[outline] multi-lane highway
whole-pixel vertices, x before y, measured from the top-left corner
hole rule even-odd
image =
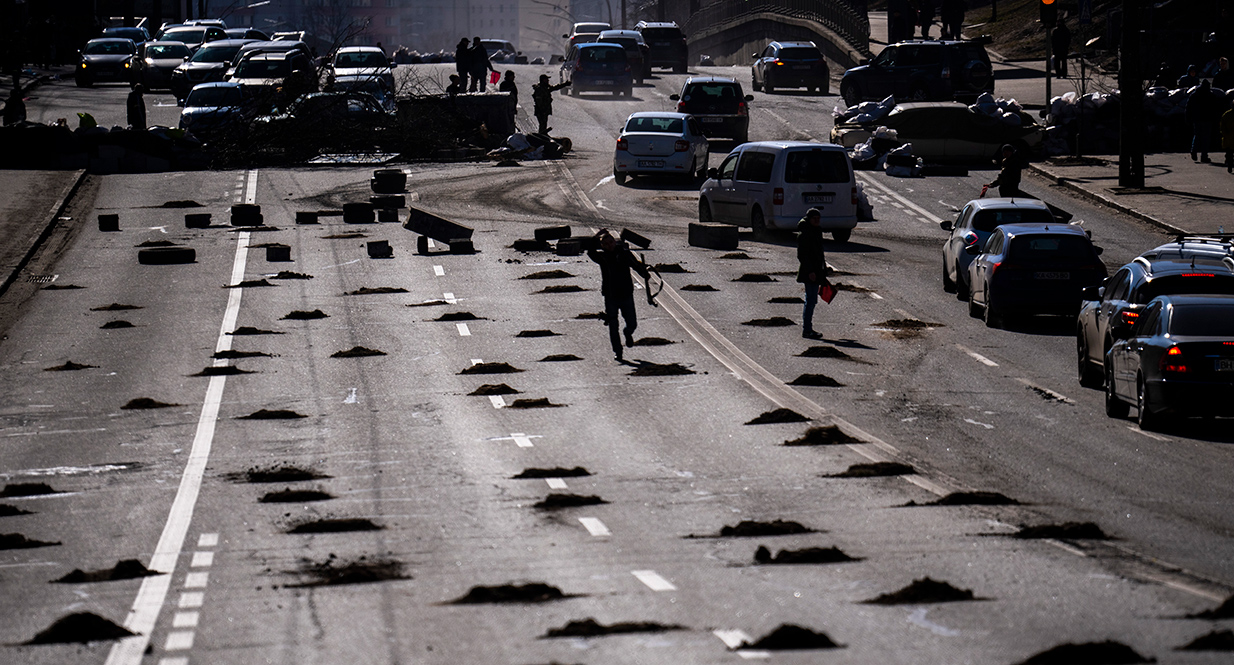
[[[622,188],[611,177],[613,143],[626,115],[637,110],[669,110],[684,77],[662,74],[627,98],[560,96],[551,124],[575,149],[560,162],[418,164],[406,165],[411,205],[475,228],[476,255],[415,254],[415,235],[395,224],[294,223],[295,213],[368,200],[371,166],[88,176],[28,273],[57,276],[50,291],[20,281],[0,351],[0,471],[7,486],[0,528],[10,544],[42,546],[0,551],[0,661],[18,663],[722,663],[762,657],[792,663],[1016,663],[1060,644],[1114,641],[1161,662],[1223,663],[1222,653],[1174,650],[1230,622],[1185,618],[1220,605],[1234,584],[1228,422],[1218,420],[1159,435],[1104,416],[1101,394],[1076,382],[1073,323],[1049,320],[991,331],[941,288],[939,227],[994,174],[915,179],[860,174],[878,217],[826,251],[843,291],[815,315],[822,342],[802,340],[799,326],[750,325],[779,316],[800,323],[793,236],[742,237],[738,254],[690,247],[685,234],[698,209],[695,185],[637,179]],[[615,363],[600,322],[599,269],[586,258],[513,250],[513,242],[558,223],[578,234],[626,227],[652,239],[646,261],[667,266],[658,308],[639,301],[638,345]],[[755,93],[750,139],[826,139],[837,97]],[[1164,239],[1152,229],[1029,180],[1024,189],[1083,218],[1111,270]],[[40,88],[45,120],[93,103],[101,124],[123,106],[123,87],[80,90],[62,84]],[[79,644],[24,645],[63,618],[89,612],[138,636]],[[843,648],[824,651],[741,649],[787,623],[823,634]],[[1092,522],[1108,539],[1012,538],[1021,527]],[[139,247],[160,241],[192,246],[195,264],[138,265]],[[161,574],[135,579],[55,582],[74,571],[105,571],[130,558]],[[924,505],[956,492],[997,492],[1019,505]],[[261,204],[266,227],[246,231],[227,225],[233,203]],[[758,547],[813,555],[822,562],[781,565],[756,562]],[[867,603],[925,578],[947,584],[941,589],[909,588],[903,603]],[[760,525],[780,520],[799,523],[802,533],[743,536]],[[781,407],[812,421],[747,424]],[[151,94],[151,123],[173,124],[175,111]],[[185,212],[212,212],[210,229],[185,229]],[[815,426],[832,426],[811,445],[783,445]],[[266,261],[270,242],[290,246],[292,262]],[[369,258],[365,243],[389,240],[393,258]],[[119,214],[120,233],[98,232],[100,214]],[[863,477],[861,466],[881,462],[899,475]],[[63,623],[58,634],[101,636]],[[746,69],[706,68],[747,81]],[[729,146],[715,142],[712,167]]]

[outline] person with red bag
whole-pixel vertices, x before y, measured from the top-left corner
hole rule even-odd
[[[814,330],[812,322],[814,311],[822,289],[830,289],[825,299],[828,303],[834,295],[834,287],[825,279],[828,269],[826,264],[821,226],[821,212],[816,208],[811,208],[806,213],[804,218],[798,223],[798,243],[797,254],[800,265],[796,281],[804,284],[805,302],[803,310],[802,337],[808,339],[821,339],[822,335]]]

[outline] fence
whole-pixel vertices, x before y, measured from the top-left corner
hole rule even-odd
[[[870,29],[865,0],[719,0],[701,7],[692,14],[683,27],[686,33],[692,37],[720,29],[758,14],[777,14],[816,22],[825,26],[845,40],[858,53],[868,54]]]

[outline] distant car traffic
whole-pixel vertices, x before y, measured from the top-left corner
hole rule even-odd
[[[171,72],[170,89],[178,101],[183,101],[196,84],[211,82],[218,82],[223,80],[232,60],[244,44],[252,43],[252,40],[228,39],[208,43],[199,48],[189,59],[178,66]]]
[[[126,38],[132,40],[138,46],[148,41],[151,41],[148,31],[143,27],[110,27],[103,30],[102,37],[109,38]]]
[[[352,46],[339,49],[333,57],[327,71],[326,89],[330,89],[338,81],[348,82],[360,79],[375,79],[386,85],[392,92],[395,88],[394,76],[392,70],[394,66],[389,60],[383,50],[376,47],[360,46]]]
[[[136,67],[135,79],[143,84],[148,90],[165,89],[170,88],[173,72],[190,58],[192,53],[187,46],[180,42],[148,42],[140,48],[140,57],[134,60]]]
[[[183,25],[162,30],[155,41],[177,41],[186,44],[191,50],[195,50],[205,43],[229,38],[222,28],[214,26],[207,26]]]
[[[968,268],[974,257],[965,251],[968,246],[983,247],[996,228],[1004,224],[1033,225],[1045,225],[1057,222],[1048,207],[1039,200],[1027,198],[1001,198],[994,197],[971,200],[965,205],[954,222],[944,221],[940,223],[941,228],[950,232],[942,248],[942,277],[944,292],[957,293],[959,298],[966,301],[969,293]]]
[[[592,91],[607,91],[616,96],[620,95],[631,96],[633,85],[633,73],[627,57],[625,48],[618,44],[590,42],[571,47],[560,67],[560,77],[571,82],[569,93],[573,96]]]
[[[774,41],[758,53],[753,54],[755,60],[751,68],[752,88],[771,94],[778,88],[803,88],[824,94],[829,92],[830,75],[827,64],[821,52],[813,42]]]
[[[562,37],[568,40],[566,45],[567,50],[571,47],[586,43],[593,42],[597,40],[601,32],[612,29],[610,23],[600,22],[578,22],[573,24],[571,32]]]
[[[1126,418],[1132,405],[1137,406],[1139,426],[1145,430],[1165,429],[1175,418],[1189,416],[1229,416],[1234,398],[1234,295],[1162,295],[1149,302],[1136,322],[1110,349],[1106,362],[1106,414],[1116,418]]]
[[[983,317],[988,327],[1001,327],[1011,316],[1046,315],[1074,316],[1080,307],[1082,289],[1100,283],[1108,274],[1099,257],[1100,248],[1094,247],[1084,230],[1076,225],[1059,224],[1046,226],[1006,225],[996,228],[983,248],[971,244],[964,250],[976,257],[969,266],[969,315],[975,317]]]
[[[599,34],[597,42],[618,44],[626,49],[627,57],[636,84],[642,85],[646,77],[650,75],[651,68],[648,58],[648,47],[640,33],[632,30],[607,30]]]
[[[627,178],[636,175],[670,175],[683,177],[692,182],[707,171],[709,156],[709,144],[695,118],[686,114],[658,112],[639,112],[630,115],[617,140],[614,156],[613,174],[618,184],[624,184]]]
[[[137,52],[136,44],[128,38],[102,38],[89,41],[81,50],[78,63],[74,70],[76,86],[89,87],[95,83],[104,81],[129,83],[134,80],[135,69],[134,62]]]
[[[239,84],[226,82],[212,82],[196,85],[186,97],[179,121],[178,126],[208,143],[220,138],[228,137],[241,138],[245,133],[252,114]]]
[[[315,91],[316,85],[316,74],[309,59],[301,53],[294,51],[277,53],[261,53],[242,60],[228,76],[226,80],[242,85],[247,95],[260,103],[280,106],[302,94]]]
[[[741,144],[748,140],[749,112],[748,103],[753,100],[753,96],[743,94],[740,84],[730,78],[709,76],[705,77],[687,77],[679,94],[671,95],[669,99],[677,102],[677,111],[695,116],[701,123],[704,133],[710,138],[730,138]]]
[[[674,73],[683,74],[687,72],[689,61],[689,51],[686,35],[675,22],[654,22],[640,21],[635,27],[642,35],[649,48],[649,63],[651,67],[670,67]]]
[[[257,117],[252,124],[252,143],[259,145],[279,149],[292,158],[306,158],[323,151],[334,151],[375,149],[382,141],[382,132],[394,124],[395,116],[380,105],[378,101],[366,93],[336,91],[307,94],[295,99],[282,113]],[[312,141],[305,141],[305,137],[312,137]]]
[[[829,137],[832,142],[850,148],[868,139],[879,125],[896,130],[899,141],[912,143],[914,155],[929,161],[987,162],[1001,154],[1001,146],[1012,144],[1021,155],[1028,155],[1040,146],[1044,136],[1044,128],[1036,124],[1030,116],[1021,112],[1020,124],[1011,124],[1001,119],[975,111],[968,106],[957,102],[916,102],[897,105],[888,115],[874,122],[863,124],[841,123],[834,126]]]
[[[270,39],[269,35],[262,31],[251,27],[249,28],[228,28],[224,31],[228,39],[237,39],[266,41]]]
[[[880,100],[890,95],[905,101],[957,100],[971,102],[982,92],[994,92],[994,79],[988,54],[982,41],[913,40],[887,45],[870,63],[846,70],[841,80],[840,94],[850,106],[866,100]]]

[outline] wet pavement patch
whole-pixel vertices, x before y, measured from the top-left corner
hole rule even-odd
[[[479,320],[483,320],[482,318],[477,316],[470,312],[464,311],[456,312],[443,313],[433,321],[446,322],[471,321]]]
[[[346,292],[345,295],[353,296],[360,295],[395,294],[402,293],[408,293],[407,289],[399,287],[363,287],[354,291]]]
[[[331,476],[310,469],[306,469],[293,466],[275,466],[273,467],[257,467],[251,468],[241,473],[225,474],[225,478],[233,482],[241,482],[257,484],[295,482],[327,479]]]
[[[289,488],[279,491],[266,493],[259,500],[260,503],[291,503],[312,502],[329,500],[336,497],[326,492],[318,490],[294,490]]]
[[[79,569],[75,569],[62,577],[51,581],[55,583],[90,583],[134,579],[163,574],[159,572],[149,570],[139,561],[135,559],[128,559],[117,562],[113,568],[93,571],[83,571]]]
[[[579,495],[567,493],[550,493],[542,500],[533,505],[533,507],[542,510],[553,510],[576,507],[607,504],[608,502],[597,496],[591,495]]]
[[[8,504],[0,504],[0,517],[18,516],[23,515],[34,514],[30,511],[27,511],[19,507]]]
[[[644,633],[657,633],[678,630],[685,630],[684,626],[673,624],[662,624],[655,622],[620,622],[608,625],[604,625],[591,618],[581,620],[570,621],[562,627],[549,629],[545,634],[543,638],[578,637],[594,637],[619,634]]]
[[[115,320],[104,323],[99,329],[123,329],[136,327],[131,322],[124,320]]]
[[[124,311],[142,309],[142,307],[140,306],[116,303],[112,303],[112,304],[104,306],[92,308],[90,311]]]
[[[826,635],[804,627],[792,624],[783,624],[755,642],[745,642],[738,648],[774,651],[779,650],[805,650],[838,648],[841,647]]]
[[[368,519],[360,518],[326,518],[300,523],[289,529],[287,533],[296,534],[340,533],[374,531],[385,529]]]
[[[1063,644],[1037,654],[1017,665],[1053,665],[1079,663],[1086,665],[1120,665],[1157,662],[1155,660],[1147,659],[1128,646],[1114,641],[1108,641],[1077,644],[1069,643]]]
[[[388,355],[382,351],[361,346],[355,346],[350,349],[335,352],[329,357],[334,358],[355,358],[362,357],[383,356]]]
[[[468,395],[478,395],[482,396],[489,395],[519,395],[518,391],[503,383],[487,383],[468,393]]]
[[[281,271],[270,278],[274,279],[305,280],[313,279],[312,275],[290,271]]]
[[[796,325],[793,321],[784,317],[777,316],[775,317],[760,319],[754,319],[743,322],[742,325],[761,327],[786,327]]]
[[[558,269],[541,271],[522,276],[517,279],[525,280],[554,279],[574,278],[574,274]]]
[[[92,368],[97,368],[97,366],[76,363],[72,361],[66,361],[64,364],[52,367],[44,368],[44,371],[52,371],[56,372],[65,371],[74,371]]]
[[[779,408],[765,412],[745,423],[745,425],[775,424],[780,423],[807,422],[810,419],[791,409],[783,408]]]
[[[829,358],[851,360],[853,357],[834,347],[824,346],[811,346],[798,355],[799,357],[820,358]]]
[[[677,343],[675,341],[657,337],[644,337],[639,339],[634,342],[633,346],[664,346]]]
[[[87,612],[69,614],[58,620],[46,629],[38,633],[25,644],[30,645],[49,644],[82,643],[117,640],[136,634],[98,615]]]
[[[895,462],[874,462],[854,464],[844,471],[837,474],[826,476],[836,478],[863,478],[907,475],[916,474],[915,470],[911,465]]]
[[[789,446],[808,446],[841,445],[865,442],[845,434],[836,424],[818,427],[811,427],[799,438],[786,441],[782,445]]]
[[[230,376],[238,375],[251,374],[256,372],[241,369],[233,365],[226,365],[222,366],[212,366],[203,368],[200,372],[188,376],[197,377]]]
[[[238,359],[258,357],[273,357],[272,355],[264,352],[227,350],[216,352],[211,357],[215,359]]]
[[[678,263],[662,263],[653,265],[653,269],[658,272],[664,274],[682,274],[694,272],[684,268]]]
[[[252,280],[245,280],[235,284],[222,287],[227,289],[240,288],[269,287],[274,287],[275,285],[270,283],[269,281],[263,278],[264,279]]]
[[[535,330],[524,330],[519,332],[515,337],[524,338],[533,338],[544,337],[559,336],[559,333],[546,329],[539,329]]]
[[[843,385],[834,379],[825,375],[819,374],[811,374],[807,373],[801,375],[787,385],[821,387],[843,387]]]
[[[280,335],[285,333],[277,331],[267,330],[249,326],[242,326],[226,334],[233,336],[248,336],[271,335]]]
[[[552,403],[548,398],[524,398],[515,400],[505,408],[514,409],[527,409],[550,408],[558,408],[567,406],[563,404]]]
[[[719,259],[738,260],[748,260],[752,258],[749,255],[743,252],[733,252],[731,253],[727,253],[720,256]]]
[[[248,415],[237,417],[237,419],[258,420],[285,420],[306,418],[307,416],[290,410],[280,409],[271,410],[261,409]]]
[[[767,302],[771,304],[804,304],[804,299],[800,297],[790,296],[778,296],[770,298]]]
[[[551,285],[533,293],[542,294],[569,293],[586,291],[586,289],[576,285]]]
[[[0,497],[8,498],[50,495],[60,493],[45,483],[10,483],[5,485],[4,489],[0,491]]]
[[[680,287],[680,290],[685,291],[708,292],[716,292],[719,290],[710,285],[704,284],[691,284]]]
[[[460,371],[459,374],[471,375],[478,374],[493,374],[516,373],[524,371],[503,362],[485,362],[472,365]]]
[[[321,239],[353,239],[366,238],[367,234],[356,232],[351,232],[349,233],[332,234],[330,235],[322,236]]]
[[[694,371],[678,363],[661,364],[648,362],[643,362],[635,369],[628,376],[662,376],[685,375],[695,374]]]
[[[717,537],[765,537],[800,534],[815,533],[815,531],[795,521],[778,519],[769,522],[749,520],[744,520],[733,526],[723,526]]]
[[[915,506],[919,505],[940,506],[987,505],[1021,505],[1018,501],[997,492],[981,491],[973,491],[971,492],[953,492],[942,497],[937,500],[923,504],[918,504],[913,501],[908,502],[905,506]]]
[[[541,359],[540,362],[559,362],[578,361],[583,359],[572,354],[551,354]]]
[[[203,205],[195,201],[189,200],[174,200],[172,201],[168,201],[159,206],[162,208],[175,209],[204,207]]]
[[[767,273],[748,273],[730,281],[737,282],[764,283],[779,281]]]
[[[781,550],[773,557],[769,549],[764,546],[759,546],[754,555],[754,561],[758,564],[822,564],[852,562],[861,560],[851,557],[836,547],[822,548],[814,547],[797,550]]]
[[[282,317],[283,320],[314,320],[328,318],[329,315],[326,314],[319,309],[309,311],[295,310]]]
[[[554,478],[577,477],[585,477],[593,475],[582,466],[577,466],[569,469],[560,467],[544,469],[540,468],[528,468],[518,474],[512,476],[512,479],[533,479]]]
[[[1074,522],[1067,522],[1062,524],[1033,526],[1021,528],[1013,537],[1024,539],[1056,539],[1077,540],[1081,539],[1096,540],[1106,540],[1110,538],[1095,523],[1087,522],[1080,523]]]
[[[548,602],[570,598],[557,587],[543,583],[527,583],[522,585],[475,586],[470,589],[467,594],[449,602],[448,604],[463,605],[472,604],[533,603]]]
[[[927,577],[915,581],[900,590],[880,595],[870,600],[863,602],[867,604],[888,605],[917,604],[969,601],[976,600],[971,590],[959,589],[945,582],[936,581]],[[1070,661],[1050,661],[1054,662],[1072,662]],[[1080,660],[1075,662],[1092,662]]]
[[[372,583],[384,581],[411,579],[411,576],[404,574],[402,562],[384,559],[374,559],[370,560],[363,556],[352,562],[342,563],[332,554],[326,561],[318,563],[307,561],[303,562],[299,573],[309,578],[306,582],[287,586],[305,588]]]
[[[61,545],[59,541],[53,542],[47,542],[34,539],[30,539],[23,535],[18,533],[9,533],[5,534],[0,534],[0,550],[27,549]]]
[[[1197,638],[1185,645],[1179,647],[1175,650],[1184,651],[1234,651],[1234,632],[1229,629],[1215,630]]]

